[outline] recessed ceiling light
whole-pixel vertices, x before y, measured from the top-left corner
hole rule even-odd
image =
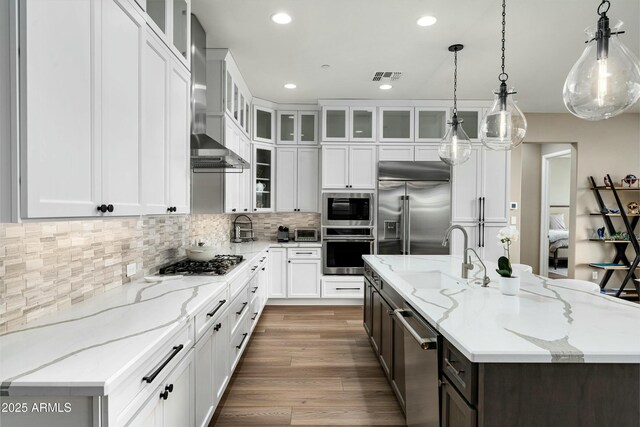
[[[424,27],[430,26],[436,23],[438,21],[435,17],[427,15],[422,17],[417,20],[417,25]]]
[[[288,83],[284,85],[285,88],[290,89],[295,89],[297,87],[296,84],[292,83]]]
[[[291,16],[286,13],[282,12],[278,13],[276,13],[271,16],[272,21],[278,24],[289,24],[292,20]]]
[[[383,84],[379,86],[379,89],[384,90],[390,90],[392,87],[392,85],[388,84]]]
[[[329,69],[330,67],[330,65],[328,64],[325,64],[321,65],[321,68],[324,69]]]

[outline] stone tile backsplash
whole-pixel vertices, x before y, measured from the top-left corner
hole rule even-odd
[[[142,277],[143,275],[156,273],[161,266],[185,256],[184,248],[199,240],[213,246],[227,244],[232,233],[231,224],[235,216],[223,215],[177,215],[42,222],[31,222],[19,224],[0,224],[0,333],[14,329],[45,314],[56,311]],[[299,213],[281,214],[250,214],[257,240],[275,240],[278,225],[290,226],[291,232],[297,227],[320,227],[320,215]],[[126,278],[126,265],[136,263],[138,273],[132,277]]]

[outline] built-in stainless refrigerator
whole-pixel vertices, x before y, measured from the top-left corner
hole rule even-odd
[[[441,246],[445,232],[451,223],[451,168],[443,162],[424,162],[380,161],[379,165],[377,224],[377,254],[441,255],[450,253],[449,246]]]

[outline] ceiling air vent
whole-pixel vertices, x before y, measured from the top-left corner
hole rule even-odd
[[[402,72],[392,72],[386,71],[388,72],[375,72],[372,81],[377,82],[384,80],[394,81],[399,80],[402,74]]]

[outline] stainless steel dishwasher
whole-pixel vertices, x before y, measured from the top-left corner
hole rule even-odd
[[[405,331],[404,338],[404,349],[406,396],[406,421],[408,427],[438,427],[440,422],[439,417],[438,355],[438,333],[425,322],[406,302],[401,309],[394,310],[394,315],[403,327]]]

